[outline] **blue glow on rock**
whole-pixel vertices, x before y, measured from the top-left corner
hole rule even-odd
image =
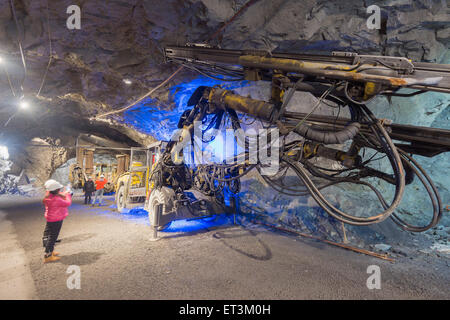
[[[247,86],[250,84],[246,81],[239,81],[227,82],[216,80],[201,76],[189,82],[185,82],[174,86],[169,89],[169,99],[172,103],[169,105],[163,105],[158,99],[148,98],[139,103],[124,113],[124,122],[139,131],[152,136],[159,140],[170,140],[173,132],[177,127],[178,122],[181,115],[187,108],[186,104],[194,91],[200,86],[211,86],[220,85],[224,88],[230,90]]]

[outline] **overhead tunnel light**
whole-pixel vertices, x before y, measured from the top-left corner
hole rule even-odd
[[[28,109],[29,107],[29,103],[26,101],[22,101],[19,103],[19,107],[22,109]]]
[[[131,85],[132,83],[132,81],[128,79],[124,79],[123,82],[128,85]]]

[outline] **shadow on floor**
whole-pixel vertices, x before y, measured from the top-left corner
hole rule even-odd
[[[83,252],[79,253],[70,255],[62,256],[60,262],[65,265],[77,265],[79,266],[84,265],[88,265],[96,262],[100,258],[103,253],[101,252]]]
[[[242,228],[238,229],[232,229],[221,231],[215,232],[213,235],[214,238],[219,240],[227,247],[235,251],[252,259],[263,261],[272,259],[272,253],[269,247],[262,240],[257,237],[257,233],[254,231]],[[239,239],[244,238],[246,239]]]
[[[87,240],[96,236],[98,234],[92,233],[86,233],[82,234],[79,234],[67,237],[65,237],[61,239],[61,243],[66,243],[83,241]]]
[[[83,233],[85,234],[80,234],[72,236],[66,237],[61,238],[61,242],[60,243],[56,243],[55,246],[57,246],[63,244],[74,242],[84,241],[94,237],[98,234],[90,233]],[[43,248],[42,244],[42,240],[38,242],[34,241],[23,245],[24,249],[28,251],[29,250],[33,250],[41,248]]]

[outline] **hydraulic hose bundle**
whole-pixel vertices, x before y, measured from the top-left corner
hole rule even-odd
[[[389,161],[393,174],[389,175],[366,166],[373,158],[363,162],[355,162],[349,168],[338,170],[332,174],[325,173],[330,169],[318,167],[311,163],[310,159],[304,152],[294,157],[290,156],[292,149],[299,144],[292,143],[282,146],[280,156],[281,171],[292,170],[302,183],[298,186],[287,185],[275,177],[262,175],[263,179],[277,191],[292,196],[297,196],[310,194],[315,200],[329,215],[342,222],[359,226],[365,226],[381,222],[390,217],[403,229],[416,232],[424,231],[437,224],[442,214],[442,207],[438,192],[432,181],[419,164],[407,153],[397,148],[380,120],[363,104],[355,104],[347,99],[333,96],[330,89],[326,94],[320,95],[320,101],[338,104],[340,108],[347,106],[353,118],[340,130],[335,131],[331,130],[324,131],[313,129],[304,117],[284,133],[293,132],[303,137],[303,146],[311,141],[317,146],[329,144],[341,144],[347,141],[355,141],[364,140],[365,146],[385,155]],[[241,121],[237,112],[264,120],[274,127],[274,119],[284,122],[285,118],[276,114],[276,109],[269,103],[239,96],[227,90],[204,87],[192,95],[197,97],[189,102],[193,109],[187,110],[180,120],[179,128],[191,128],[194,119],[203,123],[204,127],[203,134],[211,129],[220,130],[228,122],[236,132],[241,129]],[[197,164],[192,171],[194,188],[208,195],[221,197],[225,187],[237,194],[240,189],[240,178],[255,168],[260,172],[262,164],[232,163]],[[362,217],[340,210],[328,200],[321,191],[325,188],[344,183],[351,183],[368,187],[373,191],[383,207],[383,211],[373,214],[368,217]],[[402,199],[405,189],[405,172],[404,165],[416,176],[424,186],[433,206],[433,217],[427,226],[413,226],[402,219],[395,211]],[[361,179],[367,177],[376,177],[381,178],[395,186],[394,196],[391,204],[387,202],[379,190],[370,183]],[[317,186],[312,177],[329,181]],[[249,152],[248,147],[240,156],[245,158]],[[363,122],[367,132],[363,134],[360,129]],[[248,136],[246,141],[240,141],[241,145],[248,146]],[[269,144],[257,149],[269,149]],[[205,143],[212,142],[214,136],[207,141],[201,140]],[[343,153],[335,152],[326,151],[330,154]],[[319,151],[316,156],[322,155]],[[344,172],[348,175],[341,176]]]

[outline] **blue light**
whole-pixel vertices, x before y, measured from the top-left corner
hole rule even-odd
[[[172,221],[167,228],[161,231],[162,232],[174,233],[183,232],[193,232],[229,224],[233,221],[225,214],[219,214],[196,219],[185,219]],[[122,213],[117,213],[110,210],[117,208],[114,204],[107,207],[109,209],[103,210],[96,210],[92,213],[103,215],[112,218],[118,218],[121,220],[128,221],[139,224],[150,226],[148,216],[148,212],[141,207],[137,207],[132,209],[124,209]],[[82,205],[74,204],[76,206],[82,208]]]
[[[231,223],[230,218],[223,214],[221,215],[215,215],[199,219],[188,219],[178,220],[172,221],[168,227],[161,232],[164,232],[174,233],[179,232],[193,232],[224,225]]]
[[[210,143],[203,143],[202,148],[203,153],[205,156],[204,163],[222,163],[226,160],[233,162],[233,156],[236,156],[244,151],[243,147],[236,143],[234,135],[230,135],[226,136],[225,130],[221,130]],[[207,141],[208,139],[203,138]]]
[[[250,82],[244,81],[224,82],[201,76],[191,81],[172,86],[169,90],[169,100],[174,102],[169,106],[161,106],[158,99],[147,98],[124,113],[124,122],[129,125],[142,132],[153,136],[159,140],[170,140],[173,132],[177,127],[178,122],[181,115],[187,108],[186,104],[193,92],[200,86],[211,86],[220,85],[224,88],[229,90],[248,86]]]
[[[135,207],[137,208],[133,208],[126,212],[123,213],[129,215],[134,216],[148,216],[148,212],[141,207]]]

